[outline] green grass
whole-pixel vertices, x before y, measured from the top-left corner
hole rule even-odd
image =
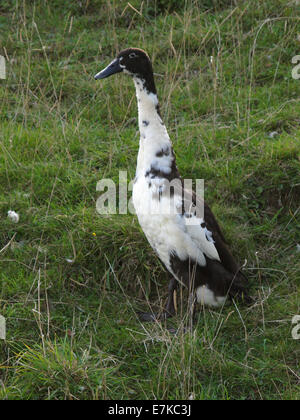
[[[0,81],[0,312],[7,319],[7,341],[0,341],[0,399],[234,399],[300,399],[299,342],[291,337],[293,315],[300,314],[300,254],[296,252],[300,225],[300,81],[292,78],[292,57],[299,54],[299,4],[282,0],[208,1],[104,2],[98,0],[65,2],[41,0],[33,1],[2,1],[0,8],[0,54],[7,58],[7,79]],[[256,302],[251,308],[232,304],[219,311],[201,310],[192,332],[181,333],[186,307],[179,305],[179,315],[168,324],[180,330],[176,336],[169,334],[164,325],[141,325],[135,313],[149,304],[163,305],[167,291],[167,274],[151,250],[133,215],[99,216],[96,211],[96,183],[105,177],[118,181],[119,170],[127,170],[129,179],[133,179],[138,145],[136,100],[132,81],[122,75],[96,83],[92,76],[113,59],[117,51],[128,46],[146,49],[153,60],[163,117],[173,141],[179,167],[183,178],[205,178],[205,194],[222,227],[235,255],[242,263],[247,260],[246,270]],[[20,222],[14,225],[6,216],[10,208],[20,213]]]

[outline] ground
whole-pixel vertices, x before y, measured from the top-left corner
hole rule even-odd
[[[6,318],[8,339],[0,341],[0,399],[300,399],[300,341],[292,338],[292,318],[300,313],[300,254],[297,250],[300,222],[300,81],[293,57],[300,54],[299,1],[276,0],[173,1],[137,2],[89,0],[65,2],[61,0],[5,1],[0,6],[0,54],[6,58],[7,78],[0,81],[0,218],[0,314]],[[134,215],[99,215],[96,210],[97,181],[108,178],[118,182],[120,170],[127,171],[128,181],[133,179],[138,148],[137,108],[133,82],[123,74],[97,83],[92,77],[111,61],[118,51],[129,46],[144,48],[153,60],[162,115],[174,144],[179,169],[185,179],[205,179],[205,196],[217,217],[235,256],[245,267],[255,302],[250,308],[236,301],[219,310],[200,309],[192,330],[180,328],[186,321],[185,305],[178,300],[178,315],[166,324],[140,324],[135,312],[164,304],[167,294],[167,274],[147,243]],[[6,217],[9,210],[16,211],[20,217],[18,224]],[[175,336],[166,327],[179,329]]]

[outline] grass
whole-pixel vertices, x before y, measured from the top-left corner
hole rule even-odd
[[[7,320],[7,340],[0,342],[0,399],[300,399],[299,341],[291,339],[292,317],[300,313],[300,254],[296,252],[300,225],[300,154],[299,103],[300,81],[292,78],[292,57],[299,54],[299,2],[278,0],[212,1],[103,2],[98,0],[65,2],[41,0],[34,1],[1,1],[0,12],[0,52],[7,60],[7,80],[0,80],[0,250],[0,312]],[[149,304],[163,305],[167,291],[167,274],[151,250],[133,215],[99,216],[96,211],[96,182],[107,177],[118,181],[119,169],[128,171],[128,179],[133,179],[138,148],[137,115],[134,89],[131,80],[122,75],[96,84],[92,76],[109,62],[120,49],[136,45],[148,51],[153,60],[163,116],[173,142],[181,174],[186,178],[205,178],[206,198],[219,220],[234,253],[241,262],[247,261],[246,270],[256,304],[249,308],[236,304],[226,306],[219,311],[201,310],[196,325],[190,333],[182,333],[184,304],[169,325],[180,329],[177,335],[170,334],[163,325],[140,324],[135,313]],[[14,225],[6,216],[10,208],[20,214],[20,222]]]

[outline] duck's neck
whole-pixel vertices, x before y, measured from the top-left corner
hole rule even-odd
[[[160,116],[158,100],[155,87],[153,90],[155,92],[149,92],[145,86],[144,81],[134,77],[138,107],[138,113],[140,136],[140,143],[137,164],[136,177],[143,176],[148,173],[164,175],[168,178],[173,177],[174,167],[177,170],[171,142],[165,126]]]

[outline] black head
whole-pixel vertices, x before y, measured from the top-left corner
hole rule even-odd
[[[151,62],[147,54],[143,50],[136,48],[129,48],[120,52],[115,59],[104,69],[95,76],[95,79],[102,79],[123,71],[128,74],[135,78],[139,79],[143,82],[144,86],[149,92],[156,93],[153,75],[153,71]]]

